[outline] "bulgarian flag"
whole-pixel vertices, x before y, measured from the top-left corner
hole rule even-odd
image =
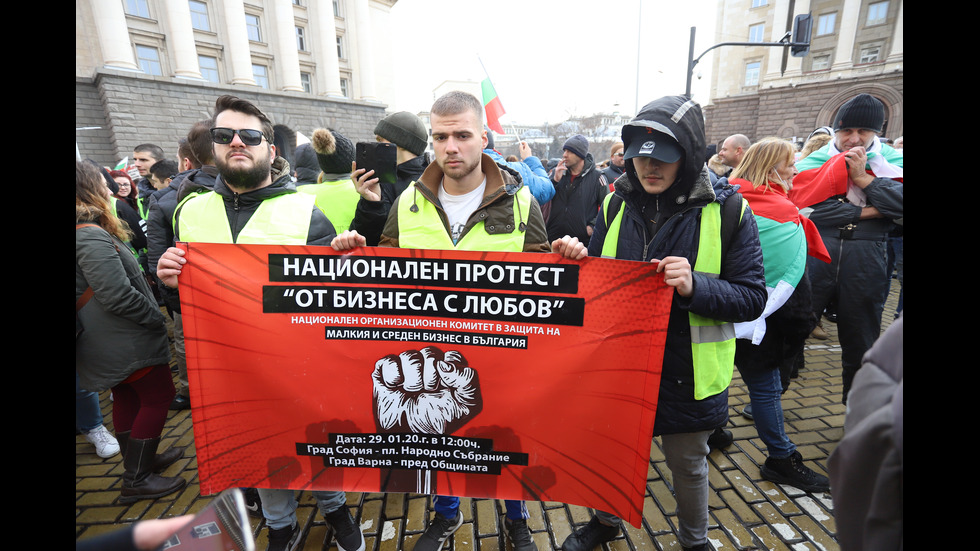
[[[848,191],[848,175],[845,157],[836,147],[835,142],[831,142],[796,163],[799,173],[794,179],[790,199],[801,208],[812,206],[834,196],[846,195]],[[881,143],[876,137],[867,153],[868,161],[865,169],[874,176],[903,181],[903,154],[887,145]]]
[[[488,76],[482,82],[482,97],[487,119],[487,125],[490,129],[499,134],[504,134],[503,128],[499,121],[499,117],[506,113],[501,102]]]
[[[117,164],[114,168],[114,170],[125,170],[128,165],[128,156],[119,162]]]
[[[763,314],[756,320],[735,324],[737,338],[749,339],[755,344],[759,344],[765,335],[766,327],[765,319],[785,304],[792,294],[805,273],[808,255],[830,263],[830,257],[814,224],[808,219],[800,215],[798,208],[788,199],[784,190],[779,185],[771,184],[769,190],[764,186],[754,188],[751,182],[743,179],[731,179],[730,184],[741,186],[739,191],[749,204],[756,219],[762,251],[768,299]]]

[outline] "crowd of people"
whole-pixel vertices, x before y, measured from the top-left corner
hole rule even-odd
[[[801,150],[785,139],[730,135],[718,147],[707,145],[701,107],[683,95],[660,98],[643,107],[602,162],[597,162],[584,135],[567,138],[557,163],[542,162],[524,141],[510,160],[496,151],[478,99],[460,91],[439,97],[431,107],[432,155],[426,151],[430,129],[412,112],[389,113],[373,129],[377,140],[397,147],[394,183],[381,183],[378,173],[356,165],[354,144],[336,129],[315,129],[310,143],[296,147],[291,162],[276,153],[272,121],[254,103],[231,96],[218,97],[210,119],[197,122],[177,144],[178,160],[169,159],[160,146],[142,143],[133,150],[139,180],[88,161],[76,161],[76,426],[105,458],[121,452],[124,470],[119,502],[159,498],[181,490],[187,481],[158,474],[185,453],[184,448],[158,449],[166,411],[190,407],[179,296],[181,270],[186,261],[176,241],[327,246],[339,251],[365,246],[554,253],[573,260],[593,256],[655,263],[673,292],[654,432],[661,439],[677,503],[677,538],[684,549],[712,549],[708,540],[708,455],[711,449],[730,445],[728,391],[736,366],[751,398],[742,414],[752,419],[769,454],[761,470],[763,478],[810,492],[830,491],[830,479],[807,466],[785,431],[780,399],[802,367],[804,340],[819,336],[821,317],[836,316],[842,349],[844,404],[864,356],[880,334],[881,316],[894,268],[902,279],[903,172],[902,138],[890,147],[881,136],[885,109],[876,98],[862,93],[842,105],[830,126],[815,129]],[[301,535],[293,490],[257,489],[257,500],[269,531],[269,550],[295,549]],[[364,540],[341,491],[314,491],[314,496],[342,551],[363,550]],[[463,523],[458,496],[433,496],[435,514],[414,547],[418,551],[438,551]],[[566,551],[593,550],[622,532],[621,518],[597,509],[593,518],[561,543]],[[527,526],[528,511],[522,500],[506,500],[505,535],[517,551],[537,550]],[[102,422],[97,392],[112,390],[113,435]],[[168,326],[173,329],[178,385],[171,378]]]

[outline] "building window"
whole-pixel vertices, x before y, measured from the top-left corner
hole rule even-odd
[[[758,86],[761,68],[761,62],[755,61],[757,62],[751,62],[746,64],[745,78],[744,85],[748,87],[753,86]]]
[[[253,64],[252,67],[253,73],[253,77],[257,85],[262,88],[268,89],[270,88],[268,74],[268,70],[266,66]]]
[[[312,75],[307,72],[301,72],[300,76],[301,78],[301,84],[304,91],[308,93],[312,94]]]
[[[195,30],[206,31],[211,31],[209,22],[207,5],[203,2],[195,0],[189,0],[189,4],[191,17],[192,26]]]
[[[218,63],[216,57],[200,55],[198,57],[200,70],[203,78],[208,81],[214,83],[219,83],[220,81],[218,70]]]
[[[868,26],[884,24],[886,21],[889,1],[883,1],[870,4],[868,8],[868,12],[866,24]]]
[[[296,35],[297,49],[300,51],[307,51],[307,47],[305,34],[305,30],[303,27],[295,27],[296,31]]]
[[[333,0],[333,12],[336,18],[337,17],[341,17],[341,11],[340,0]]]
[[[831,13],[827,14],[819,15],[816,35],[820,36],[833,34],[835,30],[836,20],[836,13]]]
[[[752,0],[751,3],[751,7],[754,8],[763,7],[767,5],[768,5],[768,0]]]
[[[249,41],[261,42],[260,20],[257,15],[247,14],[245,16],[246,20],[247,34]]]
[[[760,23],[749,27],[749,42],[764,42],[765,23]]]
[[[811,71],[817,71],[826,70],[830,68],[831,62],[831,54],[825,54],[823,55],[813,55],[811,63]]]
[[[340,81],[341,92],[344,97],[349,97],[349,81],[345,78],[341,78]]]
[[[873,63],[879,61],[881,52],[881,44],[872,44],[861,47],[858,64],[864,64]]]
[[[149,18],[149,12],[147,0],[126,0],[125,5],[126,14],[145,18]]]
[[[293,0],[292,3],[297,6],[301,6],[303,5],[301,0]]]
[[[159,53],[156,48],[146,46],[136,45],[137,60],[140,67],[143,72],[150,75],[162,76],[162,67],[160,62]]]
[[[337,55],[339,59],[345,59],[344,51],[343,38],[342,36],[338,35],[336,39]]]

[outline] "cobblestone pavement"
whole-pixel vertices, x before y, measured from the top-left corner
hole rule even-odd
[[[710,541],[716,550],[838,550],[831,494],[811,494],[763,480],[759,470],[767,455],[751,421],[738,413],[750,399],[737,371],[730,392],[730,426],[736,440],[727,449],[710,454]],[[200,511],[212,498],[200,495],[190,410],[171,412],[164,429],[161,450],[173,445],[188,446],[185,456],[162,474],[169,476],[180,475],[189,481],[184,490],[165,498],[126,504],[117,503],[122,473],[121,455],[101,460],[81,435],[76,435],[76,539],[90,537],[138,520],[175,516]],[[782,398],[786,429],[808,466],[826,475],[828,457],[843,434],[845,410],[841,403],[840,350],[835,324],[823,320],[830,339],[806,341],[806,366]],[[348,493],[348,502],[365,535],[367,551],[411,550],[432,513],[430,497],[411,494]],[[658,438],[653,439],[642,527],[626,526],[626,531],[604,548],[613,551],[681,549],[673,531],[676,520],[670,473],[666,467]],[[484,499],[463,499],[461,507],[466,522],[447,544],[447,548],[463,551],[507,551],[502,529],[503,501]],[[528,502],[529,527],[540,551],[558,549],[568,534],[591,518],[590,509],[553,502]],[[301,550],[336,550],[332,535],[309,492],[301,492],[298,514],[303,531]],[[883,318],[883,331],[894,319],[899,284],[894,280]],[[267,532],[261,519],[251,519],[259,551],[267,546]],[[101,396],[106,426],[112,431],[109,392]]]

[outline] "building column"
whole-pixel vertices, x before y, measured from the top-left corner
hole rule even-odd
[[[318,30],[314,42],[315,53],[314,57],[318,60],[318,80],[325,85],[322,95],[330,97],[343,97],[340,81],[340,72],[336,46],[336,25],[331,2],[323,2],[316,5],[315,17],[316,23],[314,28]]]
[[[855,39],[860,21],[860,16],[861,0],[845,0],[840,13],[840,21],[841,25],[837,44],[835,50],[834,61],[831,67],[831,71],[849,69],[853,67],[853,60]]]
[[[189,6],[187,0],[167,0],[165,4],[165,14],[168,29],[166,40],[173,53],[173,59],[176,77],[203,80],[200,70],[192,26]]]
[[[244,5],[241,1],[229,0],[221,0],[227,43],[223,51],[228,56],[227,65],[231,71],[229,80],[231,84],[237,84],[256,85],[252,71],[250,44],[248,38],[245,17]]]
[[[768,39],[769,42],[776,42],[787,32],[786,24],[789,14],[789,0],[777,0],[773,8],[772,25],[772,32]],[[788,49],[784,47],[769,47],[769,51],[768,60],[766,66],[766,73],[761,82],[771,82],[782,77],[781,73],[783,56]]]
[[[789,55],[787,59],[786,72],[787,75],[802,75],[802,57],[796,57]],[[794,20],[796,15],[809,13],[810,9],[810,0],[797,0],[795,7]],[[811,19],[812,25],[816,25],[816,19]],[[812,42],[813,30],[811,28],[811,44]]]
[[[122,2],[108,2],[100,0],[92,0],[91,5],[103,57],[104,66],[129,70],[139,70],[129,33],[125,13]]]
[[[360,85],[360,99],[373,102],[378,102],[375,86],[375,68],[372,43],[372,31],[370,9],[367,0],[353,0],[355,10],[356,44],[348,43],[348,48],[356,48],[357,56],[358,71],[355,75]]]
[[[904,3],[900,0],[899,3],[899,9],[894,26],[893,36],[889,54],[886,61],[891,62],[901,61],[903,58],[903,21]]]
[[[276,53],[276,64],[281,82],[281,91],[303,91],[300,75],[300,68],[298,50],[296,39],[296,30],[295,19],[291,0],[274,0],[273,5],[277,44],[274,49]]]

